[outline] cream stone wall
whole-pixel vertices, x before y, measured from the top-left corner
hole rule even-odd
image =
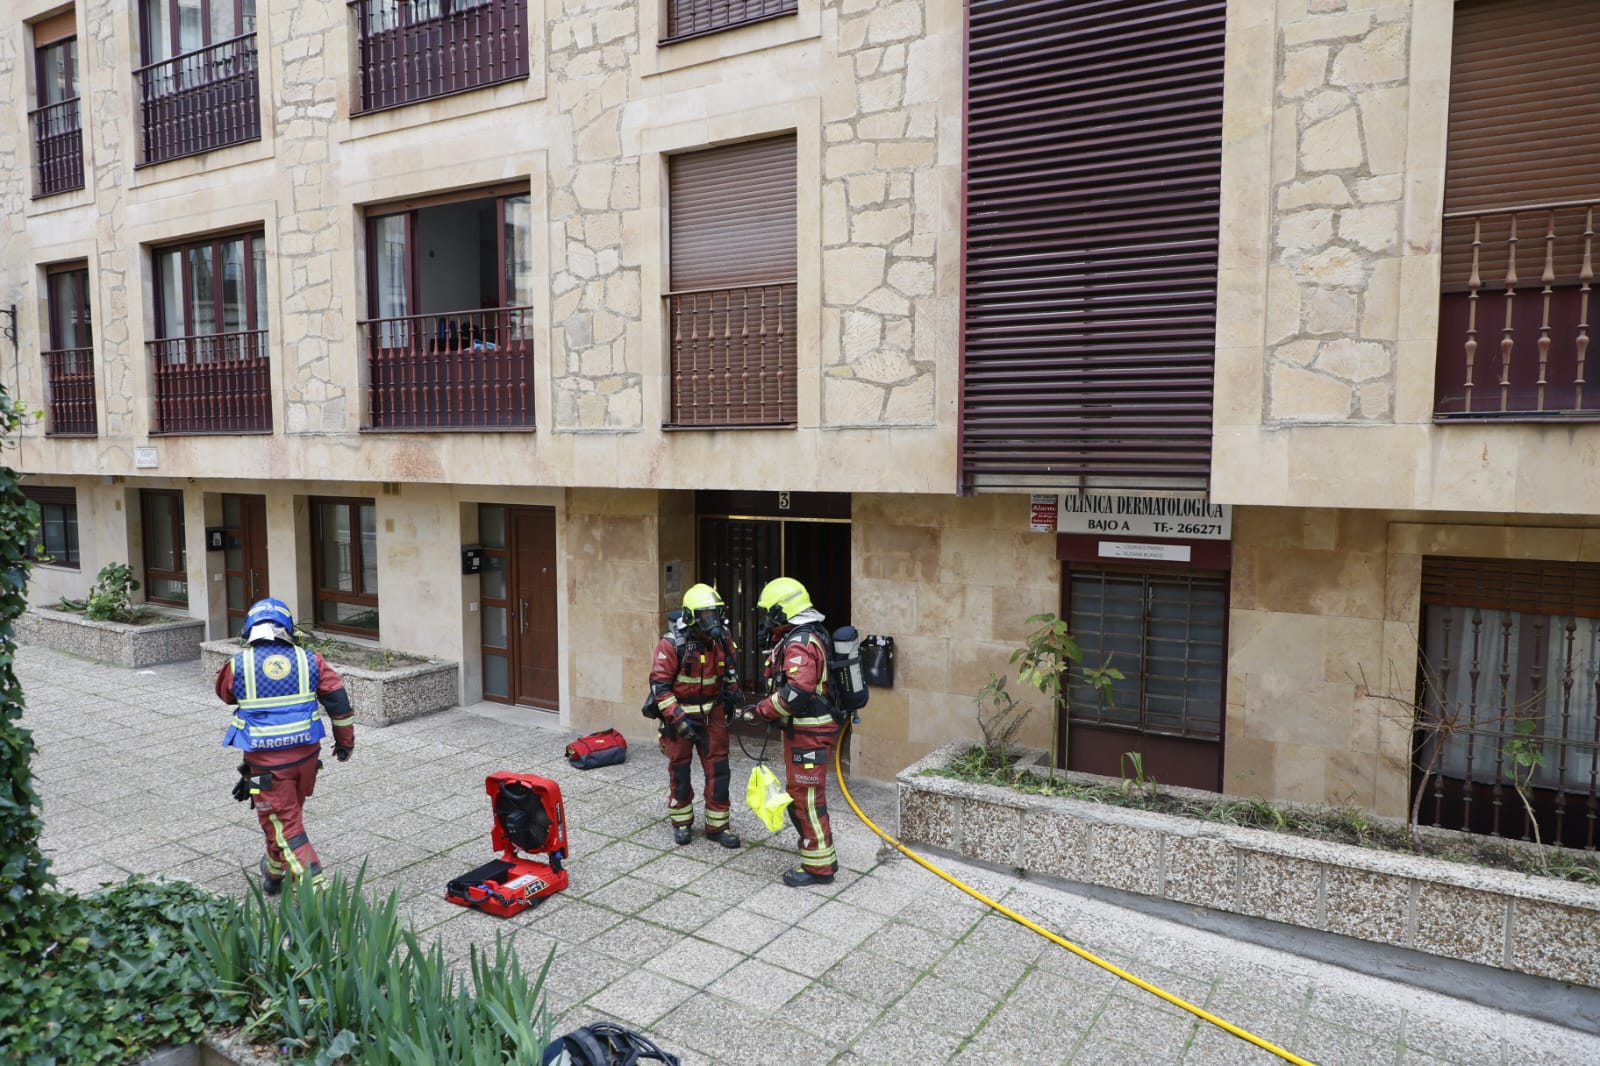
[[[1237,0],[1229,5],[1212,497],[1221,502],[1280,506],[1359,507],[1536,514],[1584,514],[1600,510],[1600,425],[1431,424],[1439,306],[1439,264],[1453,0]]]
[[[660,5],[650,0],[528,0],[530,79],[374,114],[351,117],[355,33],[345,5],[265,0],[258,6],[263,140],[149,167],[136,167],[140,133],[132,77],[140,47],[135,8],[113,0],[78,5],[87,180],[83,192],[31,200],[31,146],[25,106],[0,114],[0,302],[20,304],[17,395],[42,408],[43,264],[89,259],[102,434],[91,442],[26,434],[18,457],[23,468],[65,476],[216,477],[642,488],[770,488],[777,477],[788,490],[949,491],[954,484],[962,22],[957,0],[804,0],[798,14],[663,48],[656,43]],[[511,434],[362,434],[366,372],[358,321],[366,316],[364,205],[508,181],[529,184],[535,229],[536,431]],[[665,159],[672,152],[793,130],[800,155],[801,427],[786,432],[664,433]],[[154,437],[148,346],[154,325],[149,245],[243,225],[265,230],[274,430],[271,439]],[[20,0],[0,30],[0,84],[13,101],[32,100],[31,35],[25,23],[58,7],[54,0]],[[155,471],[133,468],[134,446],[157,447]]]

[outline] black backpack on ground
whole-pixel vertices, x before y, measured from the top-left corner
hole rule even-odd
[[[643,1035],[609,1022],[598,1022],[572,1031],[552,1041],[544,1050],[542,1066],[634,1066],[646,1062],[658,1062],[670,1066],[680,1066],[679,1058],[664,1051]]]

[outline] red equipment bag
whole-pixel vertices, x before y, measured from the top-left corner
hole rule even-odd
[[[623,735],[613,728],[584,736],[568,745],[564,753],[571,764],[578,769],[586,769],[623,763],[626,759],[627,742]]]
[[[494,817],[491,841],[501,858],[468,871],[447,883],[445,899],[453,903],[507,918],[536,905],[545,897],[568,887],[568,875],[564,867],[568,844],[561,793],[556,782],[533,775],[501,771],[489,775],[485,781]],[[545,854],[549,862],[537,862],[519,853]]]

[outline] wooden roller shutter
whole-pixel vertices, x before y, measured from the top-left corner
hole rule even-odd
[[[661,44],[729,29],[796,12],[798,8],[797,0],[667,0]]]
[[[1484,559],[1426,556],[1423,560],[1421,598],[1423,605],[1456,605],[1561,617],[1600,618],[1600,564],[1527,560]]]
[[[1475,212],[1497,215],[1480,219],[1477,232],[1483,252],[1479,273],[1490,286],[1504,277],[1512,209],[1544,205],[1573,204],[1555,215],[1554,284],[1575,284],[1581,266],[1586,203],[1600,199],[1600,121],[1600,12],[1592,0],[1459,0],[1455,8],[1445,195],[1445,258],[1442,274],[1446,290],[1465,290],[1470,273]],[[1549,212],[1518,212],[1517,273],[1524,280],[1538,279],[1543,271]]]
[[[1209,473],[1215,325],[1225,0],[974,0],[970,3],[961,470],[965,489],[1098,479],[1101,484],[1152,478],[1203,484]]]
[[[797,347],[797,205],[796,140],[793,134],[673,156],[669,161],[669,339],[671,354],[669,427],[790,426],[797,421],[796,385]]]

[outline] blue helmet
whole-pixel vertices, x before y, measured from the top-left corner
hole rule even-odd
[[[244,632],[248,641],[263,639],[291,639],[294,628],[292,613],[287,605],[278,599],[268,597],[260,600],[251,606],[244,619]],[[270,626],[274,629],[257,631],[258,626]],[[273,630],[282,629],[282,636],[278,637]]]

